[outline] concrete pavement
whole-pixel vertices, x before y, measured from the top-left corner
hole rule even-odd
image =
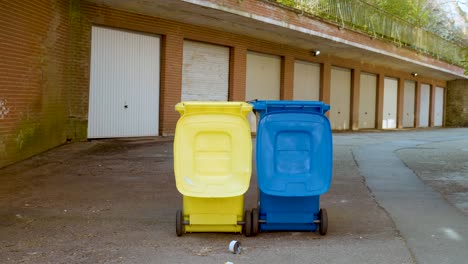
[[[405,141],[393,141],[381,144],[359,147],[353,150],[361,173],[366,179],[367,184],[375,196],[377,201],[390,215],[401,234],[406,240],[411,251],[416,259],[417,263],[437,264],[444,263],[465,263],[468,259],[468,218],[459,210],[445,200],[442,195],[423,183],[399,158],[394,151],[401,148],[413,147],[423,142],[403,140]]]
[[[443,197],[451,194],[449,186],[446,193],[440,194],[421,179],[416,167],[414,175],[404,164],[416,164],[425,157],[414,154],[399,158],[394,149],[439,141],[442,146],[445,138],[450,141],[468,139],[468,129],[439,129],[404,132],[338,133],[334,137],[334,171],[332,187],[328,193],[322,196],[321,206],[327,208],[329,216],[329,234],[324,237],[312,233],[292,232],[264,233],[250,239],[238,234],[187,234],[181,237],[175,236],[175,211],[181,207],[181,195],[176,191],[172,166],[172,141],[168,139],[104,140],[69,144],[0,170],[0,259],[6,263],[223,263],[227,261],[238,263],[422,263],[434,255],[432,251],[418,248],[435,240],[443,249],[447,243],[455,249],[466,244],[467,216]],[[253,175],[250,190],[245,194],[246,208],[252,208],[256,202],[256,181]],[[227,249],[229,242],[235,239],[242,243],[243,251],[241,255],[232,255]],[[450,251],[438,250],[440,263],[459,263]],[[413,213],[419,215],[438,214],[437,219],[414,220],[408,216]],[[413,221],[419,234],[412,236],[413,226],[405,221]],[[413,184],[401,188],[405,180]],[[458,202],[463,204],[462,195],[458,195]],[[425,233],[430,234],[430,239],[423,237]],[[404,191],[406,196],[396,193]]]

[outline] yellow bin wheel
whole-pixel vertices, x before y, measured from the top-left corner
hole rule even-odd
[[[252,236],[252,215],[250,210],[245,210],[244,217],[244,233],[246,237],[248,237]]]
[[[176,217],[176,232],[177,236],[183,236],[181,235],[185,232],[184,227],[184,221],[183,214],[182,210],[177,210]]]
[[[253,208],[255,209],[252,209],[252,235],[255,236],[259,233],[259,210],[257,208]]]

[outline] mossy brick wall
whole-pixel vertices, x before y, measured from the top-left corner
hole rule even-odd
[[[67,115],[68,113],[67,139],[76,140],[83,140],[87,139],[87,120],[88,112],[89,90],[90,66],[90,55],[91,25],[87,19],[82,14],[82,5],[80,0],[70,0],[70,31],[69,40],[70,38],[69,55],[68,80],[69,86]]]
[[[448,82],[447,90],[446,107],[446,126],[459,127],[468,127],[468,80],[456,80]]]
[[[0,1],[0,139],[0,167],[13,163],[61,144],[66,141],[67,111],[67,68],[69,37],[69,1],[43,0],[27,0],[23,1]]]

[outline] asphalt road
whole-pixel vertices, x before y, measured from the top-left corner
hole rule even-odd
[[[119,140],[99,140],[65,145],[0,170],[0,258],[2,263],[224,263],[228,261],[235,263],[426,263],[433,260],[439,263],[466,263],[458,261],[467,259],[468,217],[464,209],[468,199],[466,181],[468,177],[466,161],[458,155],[467,151],[468,129],[437,129],[396,132],[340,133],[334,134],[334,149],[333,182],[329,192],[322,196],[321,206],[327,208],[329,217],[329,233],[323,237],[315,233],[295,232],[262,233],[255,237],[247,238],[240,234],[208,233],[195,233],[177,237],[175,233],[175,211],[182,206],[182,198],[175,187],[172,163],[172,139],[158,138]],[[256,203],[257,187],[254,173],[249,191],[245,194],[245,207],[252,208]],[[230,240],[240,240],[243,249],[241,254],[234,255],[227,250]],[[451,166],[436,166],[443,161]],[[431,165],[420,165],[430,159]],[[450,153],[440,158],[438,153]]]

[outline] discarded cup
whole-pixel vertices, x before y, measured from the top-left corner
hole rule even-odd
[[[240,254],[241,252],[241,247],[239,242],[235,240],[234,240],[230,242],[229,247],[229,251],[233,253],[234,254]]]

